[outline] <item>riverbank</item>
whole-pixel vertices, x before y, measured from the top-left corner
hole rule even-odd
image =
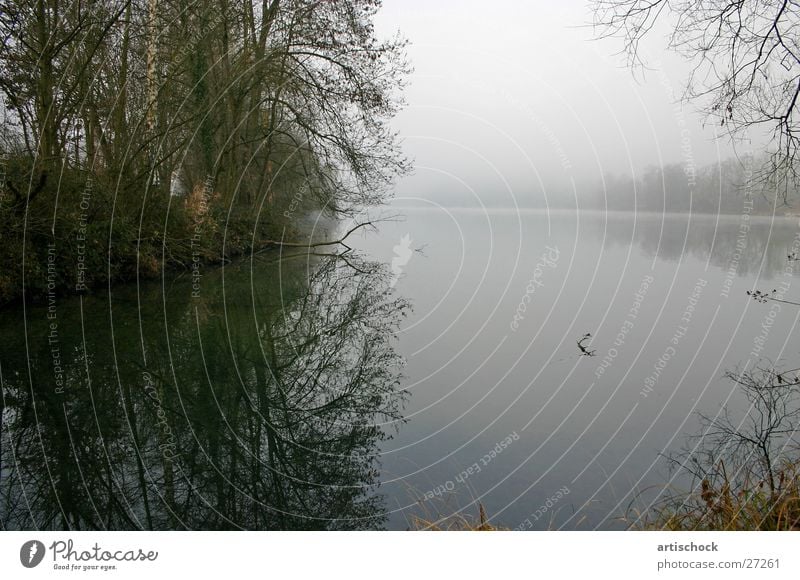
[[[40,196],[28,195],[25,204],[6,194],[0,204],[0,222],[4,235],[0,250],[0,308],[12,307],[24,298],[33,302],[43,302],[58,296],[92,292],[102,287],[161,277],[167,273],[189,272],[198,277],[201,269],[218,266],[238,257],[274,244],[272,240],[300,238],[303,229],[301,221],[281,208],[265,207],[261,212],[247,208],[229,209],[220,206],[212,183],[208,182],[183,195],[165,195],[162,189],[142,198],[139,207],[131,208],[128,200],[122,200],[107,187],[100,186],[92,179],[73,174],[60,181],[56,192],[45,192]],[[308,208],[298,208],[296,214],[300,215]]]
[[[723,477],[715,481],[705,477],[696,488],[688,492],[671,495],[635,523],[634,529],[665,531],[800,531],[800,460],[788,462],[779,471],[779,487],[771,490],[766,480],[750,477],[737,482],[728,477]]]

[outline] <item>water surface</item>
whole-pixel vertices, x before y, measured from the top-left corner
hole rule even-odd
[[[634,510],[644,510],[673,479],[661,455],[679,449],[698,427],[697,411],[715,415],[723,404],[742,411],[734,387],[722,373],[766,358],[794,369],[798,364],[798,307],[750,300],[745,291],[780,289],[786,299],[800,300],[795,263],[786,257],[800,248],[797,219],[576,212],[450,210],[425,207],[399,209],[405,219],[378,224],[377,231],[354,236],[344,258],[264,253],[219,269],[205,268],[199,280],[189,275],[3,310],[0,326],[0,369],[3,391],[1,515],[3,528],[106,529],[407,529],[417,516],[432,520],[455,514],[476,514],[478,502],[497,526],[527,529],[615,529],[629,524]]]
[[[798,368],[798,308],[774,303],[761,305],[748,298],[745,291],[781,289],[786,299],[800,299],[795,263],[786,258],[800,244],[798,220],[752,217],[570,212],[451,210],[430,207],[404,210],[406,220],[382,226],[381,235],[363,239],[360,246],[378,258],[389,261],[406,235],[416,251],[405,266],[395,288],[414,303],[414,314],[401,330],[400,353],[408,359],[406,389],[411,393],[404,429],[386,446],[382,457],[384,490],[392,500],[391,526],[402,528],[420,508],[426,515],[475,514],[480,500],[494,523],[512,528],[617,528],[633,509],[645,510],[665,485],[677,484],[660,454],[678,451],[698,428],[697,411],[714,416],[724,404],[741,411],[741,401],[723,373],[738,366],[764,364],[763,357]],[[584,356],[576,343],[588,332],[592,336],[581,344],[596,356]]]

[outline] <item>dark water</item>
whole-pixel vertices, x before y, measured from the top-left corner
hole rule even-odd
[[[715,414],[724,403],[736,409],[740,402],[723,371],[765,358],[799,367],[798,307],[750,300],[744,291],[780,289],[786,299],[800,301],[795,263],[786,258],[800,244],[798,220],[581,213],[495,212],[403,209],[406,218],[354,239],[346,261],[321,255],[280,260],[272,253],[193,277],[112,289],[111,294],[56,299],[55,303],[3,311],[0,323],[0,368],[3,391],[1,516],[3,528],[110,529],[323,529],[408,528],[415,515],[432,519],[457,513],[476,514],[479,501],[495,524],[513,528],[617,528],[625,525],[616,518],[645,508],[672,479],[659,454],[679,448],[697,427],[696,411]]]
[[[187,276],[169,283],[114,289],[110,297],[85,297],[57,300],[56,305],[3,313],[0,341],[3,388],[2,497],[0,512],[4,528],[109,529],[357,529],[383,527],[385,518],[382,498],[375,493],[377,445],[386,435],[376,422],[398,420],[404,400],[397,386],[398,357],[393,348],[393,331],[406,309],[404,302],[386,295],[386,277],[372,265],[351,258],[354,268],[327,257],[301,257],[275,263],[273,254],[248,262],[205,273],[198,280]]]

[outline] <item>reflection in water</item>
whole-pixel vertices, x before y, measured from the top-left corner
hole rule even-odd
[[[596,235],[602,235],[604,230],[610,242],[626,246],[633,242],[648,256],[677,262],[685,253],[707,262],[714,267],[726,270],[731,266],[731,261],[736,255],[737,271],[740,276],[756,275],[761,270],[760,279],[770,279],[781,274],[786,267],[787,255],[791,250],[798,227],[797,219],[741,216],[720,216],[677,214],[639,214],[634,224],[630,213],[608,213],[607,222],[599,220],[587,220],[588,227],[594,229]]]
[[[377,446],[400,419],[403,396],[397,392],[400,360],[393,347],[393,333],[408,304],[389,295],[387,271],[369,263],[323,259],[313,263],[290,262],[205,273],[194,297],[191,284],[184,279],[160,288],[114,290],[112,301],[90,297],[59,300],[53,307],[28,308],[26,324],[20,312],[7,312],[0,327],[0,369],[3,389],[2,476],[0,515],[4,529],[362,529],[382,526],[383,500],[376,492]]]
[[[793,285],[787,299],[797,299],[798,263],[787,277],[787,256],[798,233],[797,219],[751,218],[744,251],[737,248],[741,217],[663,216],[653,216],[595,212],[428,210],[409,210],[405,222],[382,224],[379,236],[371,236],[353,246],[379,259],[391,261],[397,241],[406,236],[425,249],[424,256],[414,257],[404,267],[396,288],[415,303],[414,315],[404,325],[400,350],[408,357],[404,386],[414,394],[405,411],[411,423],[383,448],[384,493],[396,507],[387,526],[403,530],[414,515],[477,514],[480,501],[493,524],[514,529],[531,520],[534,529],[561,528],[620,529],[628,507],[646,509],[648,499],[673,481],[661,457],[682,446],[685,435],[696,431],[697,411],[713,414],[730,401],[732,386],[723,376],[725,370],[745,363],[756,346],[763,344],[762,356],[793,361],[800,332],[795,309],[784,308],[774,320],[768,319],[771,306],[759,305],[746,295],[746,290],[781,288],[784,281]],[[485,466],[479,461],[513,431],[521,437]],[[538,260],[548,247],[559,250],[557,265],[537,274]],[[537,521],[534,515],[566,486],[571,492]],[[576,344],[587,331],[593,339],[582,344],[598,356],[583,357]],[[432,490],[447,492],[419,506],[415,501]],[[527,293],[525,316],[516,329],[511,326]],[[696,304],[688,328],[684,319],[692,301]],[[650,393],[645,387],[655,372],[659,378]],[[667,365],[660,361],[669,347],[675,348]],[[692,298],[698,283],[705,284],[700,298]],[[482,471],[460,476],[477,462]],[[762,335],[764,320],[770,323],[768,338]],[[674,345],[679,326],[687,329]],[[642,295],[643,280],[653,280]]]

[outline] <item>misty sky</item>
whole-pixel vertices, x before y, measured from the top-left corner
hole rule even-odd
[[[394,123],[404,138],[405,152],[415,160],[416,174],[398,184],[397,197],[439,198],[443,195],[516,198],[571,194],[573,180],[579,195],[606,173],[633,175],[649,165],[682,162],[687,150],[681,148],[681,139],[688,137],[689,153],[698,167],[734,154],[726,140],[715,140],[715,124],[704,125],[692,104],[676,108],[675,101],[684,88],[689,65],[667,50],[664,35],[654,36],[647,46],[651,71],[635,76],[618,53],[622,45],[618,39],[594,40],[587,0],[552,2],[448,0],[386,0],[377,22],[381,35],[399,30],[411,43],[408,53],[415,69],[406,92],[407,106]],[[738,151],[745,154],[748,148],[739,144]]]

